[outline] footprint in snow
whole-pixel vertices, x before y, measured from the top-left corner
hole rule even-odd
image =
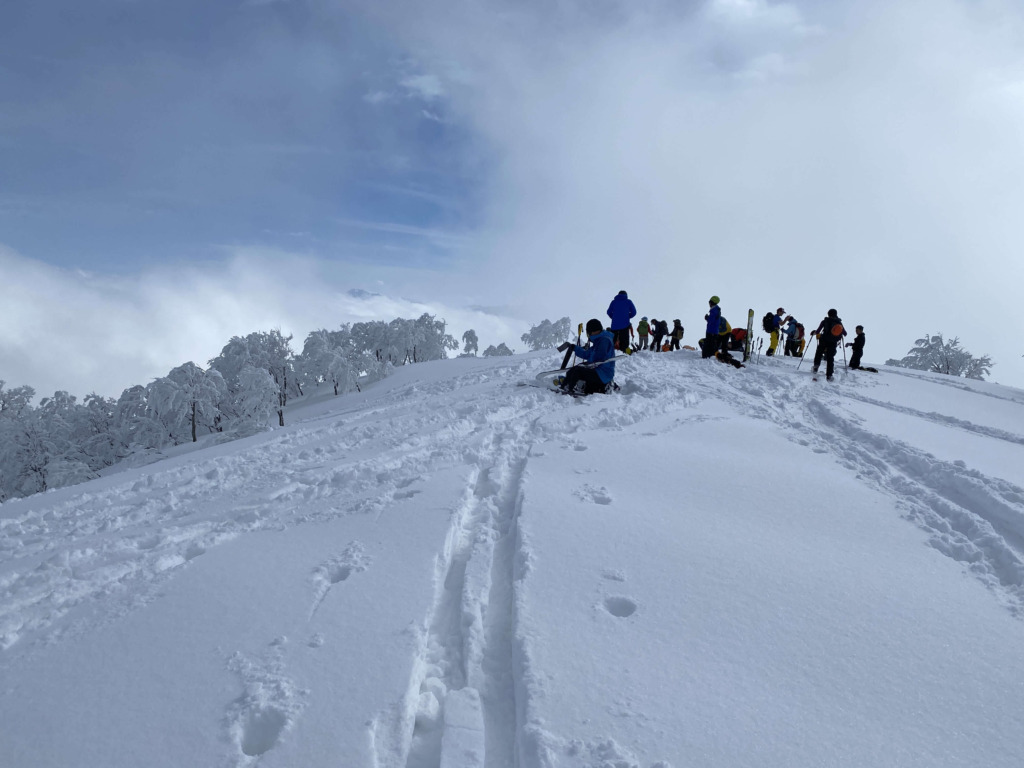
[[[230,705],[226,714],[226,720],[231,738],[241,753],[247,757],[259,757],[272,749],[286,731],[290,729],[302,711],[308,691],[298,690],[290,679],[285,675],[281,648],[286,642],[283,638],[274,642],[265,658],[255,661],[237,652],[228,661],[228,668],[240,675],[244,689],[243,694]]]
[[[354,574],[365,571],[370,566],[370,559],[364,553],[363,545],[357,541],[352,541],[342,553],[318,565],[314,570],[311,577],[314,587],[314,601],[309,616],[311,620],[327,596],[332,587],[337,584],[345,581]]]
[[[574,495],[582,501],[604,505],[610,505],[613,500],[604,486],[595,487],[588,484],[574,492]]]
[[[603,602],[603,607],[609,614],[618,618],[626,618],[634,614],[638,607],[636,603],[629,598],[621,596],[608,596]]]

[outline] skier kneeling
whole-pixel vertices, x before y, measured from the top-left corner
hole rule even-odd
[[[607,392],[614,378],[615,364],[612,360],[615,356],[614,339],[612,333],[605,331],[600,321],[592,318],[586,325],[586,331],[589,342],[587,348],[576,344],[575,351],[576,356],[590,363],[600,363],[607,360],[607,363],[593,367],[577,366],[569,369],[561,386],[565,392],[584,395]]]

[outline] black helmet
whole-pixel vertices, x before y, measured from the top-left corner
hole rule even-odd
[[[586,324],[586,332],[588,336],[600,333],[604,330],[603,326],[600,320],[596,319],[591,319]]]
[[[829,309],[827,315],[830,317],[837,317],[838,315],[837,310],[833,308],[834,309]]]

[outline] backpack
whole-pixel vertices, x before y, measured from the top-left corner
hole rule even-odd
[[[657,323],[658,328],[658,332],[664,336],[668,335],[669,331],[666,319]]]
[[[805,329],[802,323],[797,323],[796,327],[797,331],[795,338],[798,341],[803,339],[805,334]]]
[[[775,313],[767,312],[762,321],[763,328],[765,332],[771,333],[775,331]]]
[[[731,333],[732,327],[724,317],[721,316],[719,326],[719,334],[724,334]]]

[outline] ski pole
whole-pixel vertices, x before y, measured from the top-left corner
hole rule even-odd
[[[577,339],[576,346],[579,346],[581,339],[584,325],[581,322],[578,326],[578,334]],[[571,367],[575,367],[577,358],[575,351],[576,347],[574,347],[573,354],[573,362]]]
[[[842,337],[840,337],[840,343],[843,349],[844,363],[844,370],[848,370],[848,366],[846,352],[845,353],[846,346],[844,342],[842,342]]]
[[[810,351],[809,344],[807,349],[805,349],[805,354],[801,355],[800,364],[799,362],[797,370],[799,371],[803,361],[806,357],[806,353]],[[816,352],[818,344],[820,344],[820,337],[816,334],[811,334],[815,336],[816,343],[815,350]]]

